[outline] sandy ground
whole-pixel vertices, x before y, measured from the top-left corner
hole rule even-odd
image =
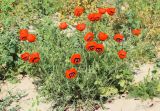
[[[154,68],[154,64],[150,63],[146,64],[144,64],[141,66],[139,67],[141,68],[135,69],[134,82],[135,83],[137,83],[144,80],[144,79],[147,75],[151,76],[152,75],[152,71]]]
[[[22,109],[18,111],[48,111],[51,105],[51,103],[49,103],[41,102],[43,98],[40,97],[37,92],[34,84],[33,83],[33,79],[28,77],[29,76],[27,76],[22,79],[22,77],[20,76],[17,78],[21,79],[20,83],[12,84],[6,81],[2,84],[1,83],[1,87],[0,98],[5,98],[3,97],[8,96],[8,91],[10,91],[14,94],[22,93],[23,95],[23,93],[27,96],[25,96],[18,101],[12,103],[11,106],[12,107],[16,105],[16,104],[20,106],[21,108]],[[40,103],[37,102],[40,101]]]
[[[160,98],[153,98],[155,99],[151,100],[150,99],[145,101],[134,99],[128,99],[127,97],[123,97],[119,98],[120,97],[116,97],[113,99],[115,100],[111,102],[113,103],[108,103],[104,104],[105,109],[100,109],[97,111],[160,111]],[[139,83],[137,82],[143,81],[146,76],[149,75],[151,76],[151,73],[154,68],[154,64],[150,63],[149,64],[145,64],[139,67],[141,68],[135,70],[136,74],[134,76],[134,83]],[[160,70],[159,69],[158,74],[160,74]]]
[[[155,98],[152,100],[148,100],[144,101],[132,99],[122,98],[121,99],[117,99],[111,103],[108,103],[104,104],[104,107],[107,108],[103,110],[101,109],[97,110],[99,111],[160,111],[160,100],[159,98]]]

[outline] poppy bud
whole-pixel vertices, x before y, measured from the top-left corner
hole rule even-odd
[[[141,30],[139,29],[133,29],[132,32],[133,35],[139,36],[141,34]]]

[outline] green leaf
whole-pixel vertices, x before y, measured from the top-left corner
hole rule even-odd
[[[118,84],[122,87],[124,87],[126,82],[124,81],[126,80],[120,80]]]

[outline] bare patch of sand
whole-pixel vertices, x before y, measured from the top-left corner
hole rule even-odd
[[[150,77],[152,75],[152,71],[154,68],[154,64],[150,63],[148,64],[144,64],[141,66],[139,67],[141,68],[135,69],[134,82],[135,83],[137,83],[144,80],[145,76],[146,78],[148,74]]]
[[[8,95],[8,91],[12,91],[10,92],[14,94],[12,95],[19,93],[24,93],[27,95],[23,97],[18,101],[14,102],[9,106],[9,107],[13,106],[18,105],[21,107],[20,111],[48,111],[50,109],[51,105],[51,103],[48,103],[42,102],[42,99],[38,94],[36,90],[36,88],[34,84],[33,83],[33,79],[27,76],[23,78],[22,77],[18,77],[22,79],[21,80],[20,83],[12,84],[6,81],[2,84],[1,83],[1,87],[0,98],[3,98]]]
[[[132,99],[123,98],[119,99],[114,99],[116,100],[111,103],[108,103],[104,104],[105,109],[100,109],[96,111],[160,111],[160,99],[158,98],[156,98],[152,100],[148,100],[144,101]]]

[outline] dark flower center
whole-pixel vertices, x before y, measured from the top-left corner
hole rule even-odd
[[[87,41],[91,41],[92,39],[92,37],[88,37]]]
[[[73,72],[72,71],[69,75],[70,78],[74,77],[75,73]]]
[[[121,42],[123,40],[119,38],[116,39],[117,42]]]
[[[74,61],[76,63],[80,62],[80,58],[75,58]]]
[[[102,48],[96,48],[97,53],[98,52],[101,52],[102,50]]]
[[[115,12],[113,11],[109,11],[113,14]]]
[[[21,58],[25,59],[23,60],[27,60],[29,58],[26,56]]]
[[[27,38],[26,36],[23,36],[22,39],[23,40]]]
[[[38,62],[36,61],[40,59],[38,58],[33,58],[33,62]]]
[[[94,49],[94,46],[90,46],[89,49],[92,50]]]
[[[120,54],[120,56],[125,56],[125,54]]]

